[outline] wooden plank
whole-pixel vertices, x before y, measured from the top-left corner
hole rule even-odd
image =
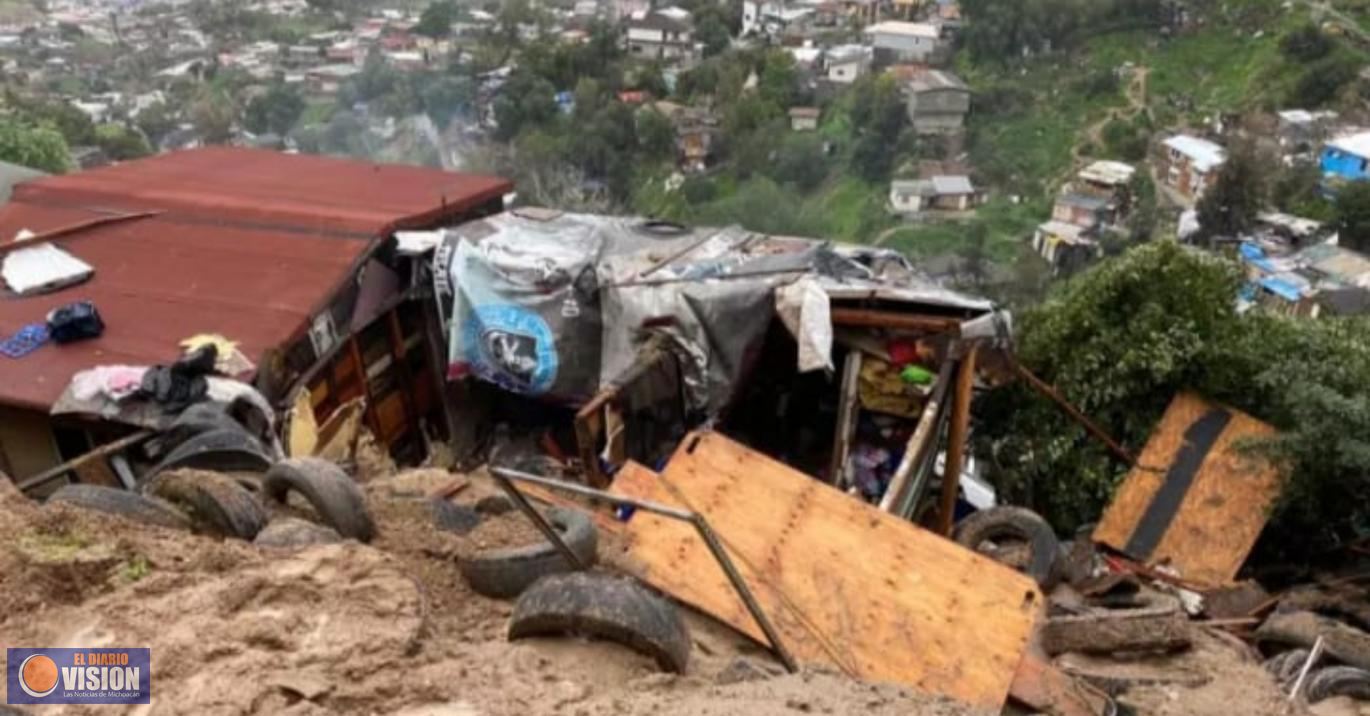
[[[899,683],[930,693],[943,694],[977,706],[999,709],[1004,702],[1043,598],[1033,581],[1014,571],[845,494],[713,432],[688,435],[660,477],[640,465],[622,470],[613,484],[614,492],[699,511],[717,532],[785,644],[801,663],[824,665],[870,681]],[[648,583],[714,616],[764,644],[762,634],[691,526],[639,511],[626,525],[627,567]]]
[[[1192,393],[1182,393],[1174,399],[1140,455],[1137,463],[1119,488],[1093,535],[1095,540],[1150,565],[1169,564],[1186,581],[1209,587],[1232,582],[1268,518],[1269,511],[1283,483],[1278,467],[1241,447],[1248,441],[1271,437],[1276,433],[1272,427],[1236,410],[1219,407]]]
[[[1064,673],[1036,654],[1030,653],[1024,655],[1014,676],[1009,695],[1015,700],[1036,710],[1059,716],[1102,716],[1108,712],[1108,696],[1097,689]]]
[[[959,334],[961,321],[955,318],[909,314],[897,312],[866,309],[834,307],[830,309],[831,319],[834,325],[873,327],[931,332],[948,332]]]
[[[947,450],[937,520],[937,532],[943,535],[950,535],[954,524],[954,515],[965,454],[978,351],[978,344],[972,344],[957,369],[956,385],[952,400]]]
[[[940,368],[933,391],[925,404],[922,415],[908,441],[902,458],[893,475],[879,506],[885,512],[898,513],[906,508],[911,514],[917,506],[908,503],[913,497],[910,493],[914,475],[931,453],[938,438],[939,416],[953,371],[955,362],[947,358]]]
[[[858,386],[862,355],[859,350],[850,350],[845,358],[840,386],[839,401],[839,413],[835,430],[833,452],[826,481],[834,485],[843,486],[847,484],[844,474],[856,428],[859,411],[859,393]]]

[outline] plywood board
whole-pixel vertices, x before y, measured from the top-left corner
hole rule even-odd
[[[1266,522],[1283,480],[1277,467],[1249,448],[1249,444],[1274,435],[1274,428],[1236,410],[1215,405],[1194,394],[1184,393],[1174,399],[1131,471],[1120,486],[1093,535],[1095,541],[1113,547],[1135,559],[1154,565],[1166,564],[1177,570],[1182,579],[1212,587],[1232,582]]]
[[[706,432],[688,436],[660,476],[632,462],[616,476],[614,492],[699,511],[716,531],[789,650],[802,663],[830,666],[869,681],[899,683],[930,693],[943,694],[974,705],[997,709],[1004,703],[1042,599],[1034,582],[1014,571],[871,506],[720,435]],[[625,528],[629,568],[650,584],[714,616],[763,643],[764,638],[719,567],[690,525],[638,511]]]

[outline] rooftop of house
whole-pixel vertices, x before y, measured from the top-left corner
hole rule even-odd
[[[1056,198],[1056,205],[1063,205],[1083,209],[1087,211],[1099,211],[1107,209],[1111,206],[1112,202],[1108,199],[1101,197],[1086,194],[1072,193],[1065,193]]]
[[[908,83],[908,89],[915,93],[948,89],[969,92],[969,88],[958,76],[943,70],[928,70],[915,75]]]
[[[1200,171],[1206,171],[1223,163],[1226,158],[1226,151],[1222,146],[1208,140],[1188,135],[1181,134],[1170,137],[1163,142],[1165,146],[1189,158]]]
[[[1083,244],[1092,242],[1088,235],[1091,230],[1087,227],[1083,227],[1065,222],[1053,220],[1039,225],[1039,231],[1071,243],[1078,243]]]
[[[1343,152],[1364,158],[1370,158],[1370,131],[1356,131],[1339,135],[1329,140],[1327,146]]]
[[[866,27],[863,32],[867,35],[894,35],[932,39],[940,38],[940,31],[936,26],[928,23],[918,23],[892,20],[874,24]]]
[[[791,107],[788,111],[790,117],[795,118],[802,118],[815,119],[819,118],[821,111],[818,107]]]
[[[1078,177],[1083,181],[1110,186],[1122,185],[1129,183],[1136,172],[1136,167],[1126,163],[1108,160],[1099,160],[1090,164],[1079,172]]]
[[[83,172],[34,180],[16,186],[10,202],[0,208],[0,256],[12,249],[4,245],[24,230],[37,235],[30,242],[49,242],[94,268],[94,276],[80,285],[55,292],[21,296],[0,289],[0,336],[10,336],[27,324],[41,322],[51,309],[79,300],[93,301],[107,327],[102,337],[70,344],[44,346],[39,352],[6,363],[6,380],[0,382],[0,403],[47,410],[62,393],[73,373],[102,364],[144,365],[169,362],[179,356],[179,340],[198,333],[219,333],[239,342],[245,354],[259,362],[264,352],[292,340],[344,285],[363,256],[397,229],[433,227],[498,198],[512,189],[507,180],[429,169],[237,148],[214,148],[172,153]]]

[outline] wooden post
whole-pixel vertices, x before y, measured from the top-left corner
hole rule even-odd
[[[906,445],[905,452],[879,505],[880,509],[885,512],[899,514],[907,490],[918,467],[922,465],[931,446],[935,444],[940,423],[938,419],[955,363],[949,356],[941,366],[933,390],[926,403],[918,424]]]
[[[841,487],[843,483],[843,473],[850,450],[859,411],[859,376],[863,357],[861,351],[852,348],[847,354],[844,363],[839,396],[840,403],[832,456],[827,479],[828,483]]]
[[[957,373],[955,391],[953,396],[948,434],[948,444],[943,473],[942,488],[937,526],[939,533],[950,536],[952,529],[962,467],[965,461],[966,445],[978,349],[978,343],[972,343],[960,362]]]
[[[1054,402],[1072,419],[1080,425],[1091,435],[1102,442],[1119,460],[1129,466],[1135,465],[1135,458],[1120,444],[1067,400],[1052,386],[1034,374],[1019,362],[1016,356],[1009,353],[1008,358],[1016,373],[1024,379],[1030,387]]]

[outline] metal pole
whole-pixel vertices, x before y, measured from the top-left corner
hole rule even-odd
[[[503,467],[491,467],[490,472],[500,485],[543,531],[578,567],[583,568],[558,535],[527,501],[511,481],[520,481],[604,501],[619,507],[628,506],[692,524],[718,563],[750,614],[768,640],[774,653],[790,673],[798,673],[799,667],[793,656],[783,644],[778,632],[765,614],[718,538],[703,515],[645,500],[615,495],[579,484],[563,482]]]
[[[555,547],[575,570],[584,570],[587,566],[569,547],[553,527],[527,500],[507,478],[496,473],[492,469],[492,474],[496,481],[516,505],[534,524]]]

